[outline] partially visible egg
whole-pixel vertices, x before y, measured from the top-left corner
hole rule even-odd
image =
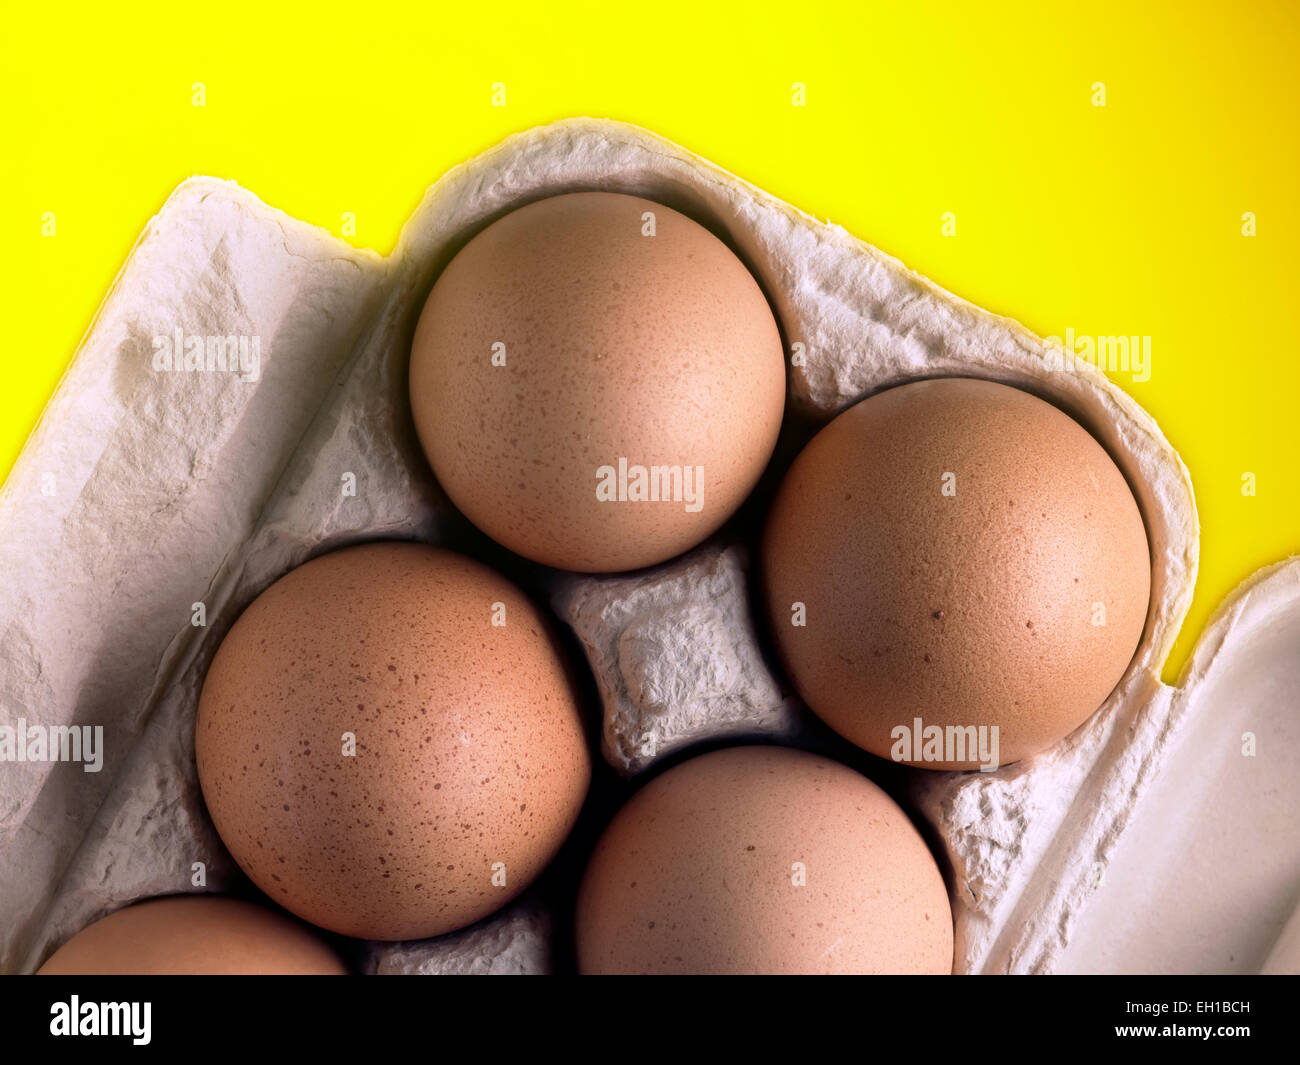
[[[952,378],[923,381],[889,389],[843,412],[813,438],[789,469],[772,507],[761,552],[768,616],[783,660],[800,695],[821,718],[851,742],[881,757],[935,769],[993,768],[1041,751],[1071,732],[1097,710],[1124,674],[1143,633],[1150,592],[1150,554],[1142,517],[1125,478],[1099,443],[1066,413],[1027,392],[990,381]]]
[[[558,195],[521,207],[487,226],[453,258],[433,286],[415,332],[410,370],[410,396],[416,430],[434,472],[450,498],[479,529],[518,554],[550,566],[592,572],[628,570],[660,562],[693,547],[722,525],[751,492],[772,453],[783,417],[785,382],[782,342],[774,316],[757,282],[733,252],[703,226],[666,206],[634,196],[603,192]]]
[[[410,543],[373,543],[325,554],[293,570],[256,598],[224,638],[204,681],[196,726],[196,756],[203,795],[220,837],[244,870],[269,897],[313,924],[350,936],[388,940],[430,937],[468,925],[505,905],[537,876],[556,853],[576,819],[590,780],[590,761],[576,697],[554,636],[537,608],[511,582],[476,561],[448,551]]]
[[[744,974],[949,973],[953,962],[953,930],[945,883],[925,843],[901,809],[876,785],[842,764],[798,750],[779,747],[742,747],[716,751],[684,762],[651,781],[620,810],[599,841],[581,884],[576,917],[578,963],[584,973],[685,974]]]
[[[333,949],[308,928],[284,914],[238,899],[208,895],[171,896],[137,903],[94,922],[62,945],[39,969],[37,974],[54,975],[344,975],[348,970]]]

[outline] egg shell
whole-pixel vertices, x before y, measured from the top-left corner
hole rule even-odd
[[[651,781],[620,810],[599,841],[581,885],[576,918],[578,962],[583,973],[738,974],[949,973],[954,951],[951,917],[944,881],[924,842],[903,811],[875,784],[842,764],[792,748],[755,746],[725,749],[688,760]]]
[[[784,408],[785,376],[780,333],[762,290],[738,257],[708,230],[679,212],[636,196],[587,191],[551,197],[514,210],[473,237],[434,283],[414,336],[410,373],[411,406],[420,441],[441,486],[474,524],[514,552],[552,567],[595,572],[630,570],[666,560],[699,543],[724,523],[753,489],[775,446]],[[668,478],[657,499],[633,499],[637,467],[680,467],[680,480]],[[597,498],[601,483],[617,498]]]
[[[499,909],[526,887],[554,856],[576,819],[590,780],[590,760],[574,691],[553,635],[536,607],[507,579],[468,557],[414,543],[366,544],[323,555],[293,570],[256,598],[225,637],[204,681],[196,728],[196,754],[203,795],[218,832],[241,867],[272,899],[315,925],[351,936],[385,940],[425,938],[463,927]]]
[[[833,729],[873,754],[933,769],[982,769],[982,756],[949,745],[925,758],[912,741],[924,727],[984,729],[990,747],[996,725],[999,763],[1013,763],[1062,739],[1096,711],[1126,671],[1143,631],[1150,590],[1150,557],[1142,516],[1123,476],[1102,447],[1067,414],[1027,392],[984,380],[948,378],[906,384],[868,398],[832,420],[801,452],[780,487],[765,530],[763,562],[768,614],[782,658],[802,698]]]
[[[37,971],[46,975],[344,975],[348,971],[336,952],[310,929],[282,913],[239,899],[214,896],[174,896],[137,903],[92,923],[60,947]]]

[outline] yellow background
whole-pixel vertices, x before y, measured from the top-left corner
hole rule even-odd
[[[833,220],[963,296],[1045,334],[1151,335],[1153,372],[1146,384],[1113,375],[1158,421],[1191,470],[1203,527],[1197,598],[1165,677],[1172,679],[1210,613],[1241,578],[1300,549],[1300,398],[1297,183],[1300,175],[1300,6],[1293,3],[859,3],[693,4],[313,4],[291,12],[273,3],[204,5],[139,4],[60,10],[54,5],[10,5],[0,21],[0,186],[10,242],[2,264],[7,339],[0,397],[0,475],[6,475],[140,230],[181,179],[196,172],[235,179],[277,208],[341,234],[344,212],[356,214],[355,243],[386,254],[427,186],[447,169],[517,130],[578,113],[622,119],[649,127],[815,215]],[[505,82],[507,107],[491,106],[492,83]],[[941,214],[955,212],[957,236],[941,236]],[[1241,215],[1256,214],[1258,236],[1241,236]],[[806,83],[806,107],[791,107],[793,82]],[[1092,83],[1105,82],[1107,106],[1092,107]],[[1257,497],[1242,496],[1241,476],[1257,475]],[[206,106],[191,105],[193,82],[205,83]],[[41,234],[44,214],[54,212],[56,235]]]

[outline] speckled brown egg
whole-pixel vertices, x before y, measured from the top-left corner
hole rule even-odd
[[[243,900],[214,896],[174,896],[137,903],[92,923],[61,946],[37,972],[48,975],[343,975],[348,971],[335,951],[310,929],[282,913]]]
[[[750,493],[772,453],[783,415],[785,375],[780,333],[763,292],[739,258],[705,227],[663,205],[626,194],[587,192],[556,196],[517,209],[480,231],[450,262],[432,288],[415,333],[410,370],[411,405],[421,444],[442,487],[472,523],[514,552],[549,566],[592,572],[628,570],[660,562],[693,547],[719,527]]]
[[[936,769],[993,768],[1041,751],[1071,732],[1097,710],[1125,672],[1143,632],[1150,591],[1150,555],[1141,513],[1123,476],[1100,443],[1057,407],[1024,391],[988,381],[953,378],[912,383],[872,396],[833,419],[801,452],[780,487],[769,517],[762,553],[768,615],[782,657],[801,696],[820,717],[849,740],[879,756]]]
[[[685,974],[766,974],[949,973],[953,958],[953,929],[944,881],[926,845],[903,811],[875,784],[842,764],[806,752],[780,747],[738,747],[690,759],[651,781],[621,809],[600,839],[581,884],[576,917],[578,963],[584,973]]]
[[[546,622],[522,592],[497,573],[462,555],[417,544],[376,542],[323,555],[293,570],[256,598],[224,638],[205,679],[195,728],[199,781],[217,831],[241,867],[269,897],[315,925],[351,936],[388,940],[429,937],[462,927],[495,911],[519,893],[553,857],[575,821],[589,783],[590,763],[576,699],[560,651]]]

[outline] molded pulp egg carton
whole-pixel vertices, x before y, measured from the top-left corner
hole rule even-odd
[[[924,830],[948,879],[956,932],[954,972],[1295,971],[1300,967],[1300,920],[1289,922],[1300,890],[1300,558],[1261,571],[1228,599],[1205,632],[1176,688],[1158,680],[1193,593],[1199,532],[1188,473],[1148,414],[1087,363],[1053,371],[1053,351],[1021,326],[959,300],[843,230],[808,216],[653,134],[619,123],[579,118],[522,133],[450,172],[432,187],[386,259],[274,211],[235,184],[200,177],[181,184],[138,241],[0,496],[0,722],[104,725],[105,766],[93,775],[70,763],[6,763],[0,769],[0,969],[29,971],[89,921],[139,898],[190,890],[249,891],[205,814],[193,764],[193,720],[203,676],[220,639],[250,599],[290,568],[334,546],[376,538],[418,539],[468,550],[502,569],[555,609],[590,666],[589,693],[607,763],[554,879],[480,925],[430,941],[351,945],[353,961],[367,972],[544,972],[565,965],[573,883],[595,834],[641,774],[707,746],[758,738],[831,750],[887,785]],[[1152,597],[1144,636],[1128,672],[1098,713],[1050,752],[988,774],[910,770],[840,747],[790,692],[755,617],[751,558],[766,499],[802,443],[839,410],[884,386],[950,374],[994,379],[1035,392],[1072,414],[1102,442],[1129,480],[1145,518],[1152,554]],[[786,427],[765,481],[738,517],[693,553],[653,569],[611,578],[560,573],[513,558],[467,526],[438,489],[411,429],[405,378],[414,323],[439,269],[484,224],[533,199],[588,188],[634,193],[686,212],[728,241],[764,286],[798,365],[789,365]],[[260,337],[261,375],[153,372],[153,337],[186,334]],[[356,495],[339,491],[345,474],[355,475]]]

